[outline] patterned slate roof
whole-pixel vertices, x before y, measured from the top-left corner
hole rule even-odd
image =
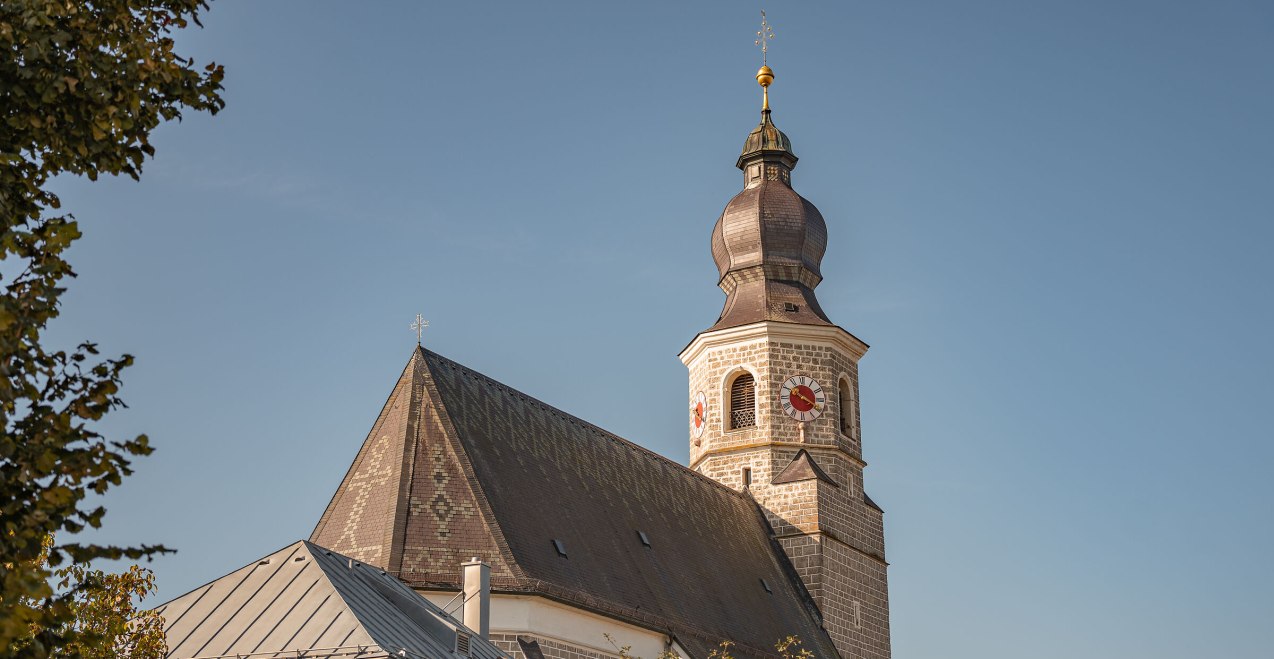
[[[705,657],[721,640],[734,640],[739,655],[768,656],[777,640],[795,633],[820,657],[838,656],[819,622],[817,611],[754,500],[628,441],[427,350],[417,350],[312,538],[344,550],[346,542],[382,557],[408,584],[424,588],[457,588],[461,558],[477,554],[492,564],[492,585],[497,591],[534,593],[671,635],[694,657]],[[393,501],[370,523],[354,513],[372,501]]]
[[[302,540],[156,608],[164,619],[169,659],[248,657],[263,659],[274,657],[405,657],[409,659],[507,659],[507,655],[463,626],[390,574]],[[468,636],[469,655],[456,653],[457,636]]]

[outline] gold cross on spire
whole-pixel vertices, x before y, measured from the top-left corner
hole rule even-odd
[[[774,34],[768,22],[765,11],[761,10],[762,21],[761,24],[762,29],[756,33],[757,37],[755,41],[756,45],[760,46],[762,54],[762,60],[763,66],[767,66],[768,40],[774,39]]]
[[[418,346],[422,345],[422,331],[429,326],[429,322],[423,318],[421,314],[417,313],[415,319],[410,328],[417,332]]]

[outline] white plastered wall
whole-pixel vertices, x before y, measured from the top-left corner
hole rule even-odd
[[[532,634],[557,640],[605,655],[618,656],[617,647],[630,646],[631,656],[652,659],[667,649],[668,637],[664,634],[625,623],[537,596],[525,595],[493,594],[491,604],[491,620],[490,629],[492,634]],[[424,596],[439,606],[446,606],[456,594],[447,592],[424,592]],[[687,654],[674,644],[672,650],[682,656]],[[614,640],[614,646],[606,638],[607,633]]]

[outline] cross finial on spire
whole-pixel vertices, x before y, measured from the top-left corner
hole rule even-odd
[[[756,76],[757,81],[763,88],[763,114],[769,113],[768,92],[768,86],[774,81],[774,75],[767,63],[768,49],[768,41],[774,38],[773,32],[763,9],[761,13],[762,19],[761,30],[756,33],[757,37],[755,43],[761,47],[763,64]]]
[[[417,332],[418,346],[422,345],[422,331],[429,326],[429,322],[423,318],[421,314],[417,313],[415,319],[410,328]]]
[[[756,33],[757,37],[755,41],[756,45],[760,46],[762,54],[762,62],[763,66],[767,66],[768,40],[774,39],[774,34],[768,22],[765,11],[761,10],[762,21],[761,24],[762,29]]]

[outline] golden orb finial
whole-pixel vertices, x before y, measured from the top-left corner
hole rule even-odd
[[[772,83],[775,78],[773,71],[768,65],[763,65],[758,71],[756,75],[757,82],[763,87],[763,111],[769,111],[768,94],[768,88]]]
[[[771,68],[764,64],[758,71],[756,75],[756,78],[759,84],[763,87],[768,87],[774,80],[775,76]]]

